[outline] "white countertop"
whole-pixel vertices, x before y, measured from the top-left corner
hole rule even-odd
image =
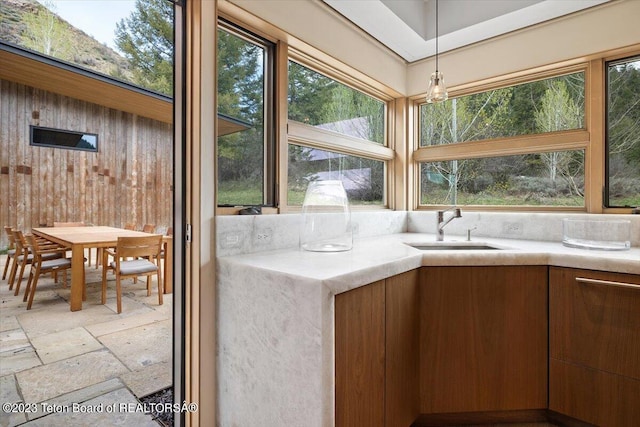
[[[324,253],[304,251],[299,249],[278,250],[224,257],[219,259],[234,264],[240,264],[300,278],[322,281],[335,294],[407,271],[422,266],[518,265],[549,265],[627,273],[640,274],[640,247],[624,251],[589,250],[567,247],[558,242],[551,242],[488,238],[480,237],[471,239],[474,244],[485,243],[503,248],[499,250],[420,250],[412,247],[406,243],[435,243],[435,236],[431,234],[415,233],[402,233],[383,236],[355,239],[352,251]],[[447,236],[444,243],[465,241],[462,236]]]

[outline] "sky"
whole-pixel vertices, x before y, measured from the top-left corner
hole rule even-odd
[[[114,33],[116,28],[116,23],[128,16],[135,6],[135,0],[48,0],[53,3],[55,8],[54,12],[69,23],[90,35],[100,42],[105,44],[114,49],[117,50],[113,41],[115,37]],[[45,0],[37,0],[41,3],[45,3]]]

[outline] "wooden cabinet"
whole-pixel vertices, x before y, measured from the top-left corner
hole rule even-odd
[[[385,351],[384,347],[385,341],[385,281],[383,280],[335,296],[335,336],[336,426],[341,427],[354,426],[384,426]]]
[[[556,267],[550,267],[549,279],[550,351],[550,376],[549,409],[600,426],[636,426],[640,416],[640,276]]]
[[[335,299],[336,383],[336,426],[379,426],[398,427],[409,426],[422,414],[467,412],[510,411],[547,408],[547,367],[548,357],[547,266],[492,267],[430,267],[412,271],[337,295]]]
[[[410,426],[418,414],[418,311],[418,271],[414,270],[340,294],[335,296],[336,418],[336,427],[357,427]]]
[[[420,288],[420,409],[422,414],[522,410],[547,408],[548,319],[547,302],[547,266],[474,266],[469,267],[426,267],[421,270]]]
[[[419,273],[417,269],[386,280],[386,337],[385,341],[386,355],[386,386],[385,391],[386,427],[410,426],[419,414],[419,319]]]

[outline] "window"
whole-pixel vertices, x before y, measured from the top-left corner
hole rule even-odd
[[[387,176],[390,162],[394,157],[394,151],[387,146],[387,119],[386,102],[317,72],[291,59],[288,66],[289,77],[288,98],[288,168],[287,205],[292,206],[301,206],[309,182],[316,180],[341,180],[352,205],[364,205],[383,206],[387,204]]]
[[[605,195],[605,207],[635,207],[640,206],[640,56],[632,57],[607,63],[606,153],[607,151]]]
[[[351,204],[370,205],[382,205],[384,201],[384,175],[385,167],[384,162],[380,161],[313,148],[289,144],[288,163],[288,200],[290,205],[302,205],[307,187],[310,181],[319,180],[338,180],[342,182]]]
[[[316,72],[290,60],[289,65],[288,118],[293,120],[313,126],[381,144],[385,144],[385,122],[384,118],[385,106],[383,102]]]
[[[583,72],[570,74],[474,94],[452,99],[448,102],[420,105],[421,125],[420,146],[440,145],[467,141],[482,140],[578,129],[584,128],[584,95],[585,81]]]
[[[35,146],[59,148],[98,152],[98,135],[95,134],[69,131],[35,126],[30,126],[30,145]]]
[[[272,166],[274,139],[272,111],[273,75],[273,44],[221,21],[218,31],[218,139],[218,206],[274,205],[274,170]]]
[[[432,205],[458,205],[549,206],[584,206],[584,151],[564,151],[557,152],[435,162],[421,164],[420,172],[421,180],[421,204]]]
[[[590,137],[585,128],[585,73],[582,69],[560,75],[550,75],[545,78],[456,97],[442,103],[418,105],[418,147],[413,158],[419,162],[419,205],[530,206],[555,206],[585,208],[585,151]]]

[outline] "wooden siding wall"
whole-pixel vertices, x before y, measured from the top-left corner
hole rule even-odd
[[[128,223],[135,223],[141,228],[144,223],[152,223],[163,229],[171,225],[173,216],[173,138],[172,125],[0,79],[0,225],[9,225],[25,231],[38,226],[52,226],[54,221],[84,221],[91,224],[121,227]],[[98,153],[56,148],[34,147],[29,144],[29,125],[33,125],[98,134]],[[0,240],[0,250],[7,247],[7,239],[3,231]]]

